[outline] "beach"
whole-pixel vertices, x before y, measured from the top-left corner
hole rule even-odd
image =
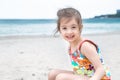
[[[72,68],[70,62],[69,56],[67,52],[68,48],[68,43],[58,36],[55,37],[51,36],[8,36],[4,37],[0,37],[0,80],[48,80],[47,78],[49,72],[53,69],[61,69],[72,70]],[[98,44],[101,49],[102,54],[106,64],[110,67],[110,69],[112,76],[112,80],[120,80],[119,74],[120,74],[119,69],[120,71],[120,57],[119,59],[120,53],[120,33],[118,32],[112,32],[110,33],[92,34],[87,35],[89,34],[83,35],[83,36],[93,41]]]

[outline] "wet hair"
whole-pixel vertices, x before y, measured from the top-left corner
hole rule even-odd
[[[81,15],[79,11],[73,8],[64,8],[59,10],[58,9],[57,16],[58,17],[57,24],[56,33],[60,31],[60,25],[61,19],[66,18],[70,21],[72,18],[76,18],[75,19],[80,27],[79,28],[81,33],[82,26],[79,25],[82,25],[82,20]]]

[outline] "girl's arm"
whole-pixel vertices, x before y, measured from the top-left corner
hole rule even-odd
[[[105,72],[102,64],[98,55],[97,50],[96,52],[96,47],[92,44],[88,42],[87,42],[83,43],[83,45],[81,46],[81,50],[82,54],[84,54],[89,60],[93,65],[95,69],[95,73],[94,76],[93,76],[88,80],[99,80],[104,76]]]

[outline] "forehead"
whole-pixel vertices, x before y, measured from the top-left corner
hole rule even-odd
[[[73,17],[69,17],[71,18],[61,18],[60,23],[60,24],[64,24],[71,23],[78,24],[76,19]]]

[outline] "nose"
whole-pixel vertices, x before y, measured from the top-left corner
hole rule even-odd
[[[72,31],[73,30],[69,29],[67,31],[68,34],[72,33]]]

